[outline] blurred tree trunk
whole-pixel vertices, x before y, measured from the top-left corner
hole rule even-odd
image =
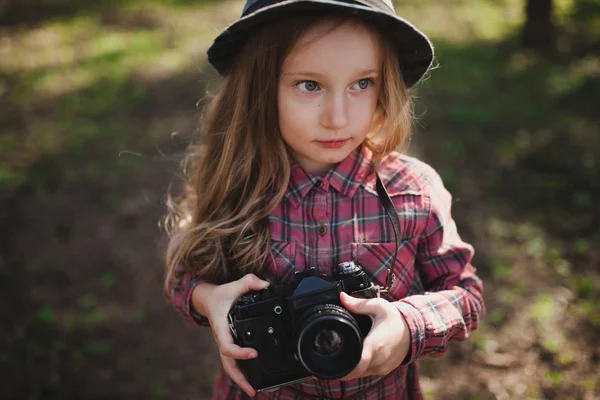
[[[546,54],[556,51],[556,38],[557,40],[556,28],[553,21],[553,13],[552,0],[526,0],[526,20],[523,32],[523,42],[525,46]]]

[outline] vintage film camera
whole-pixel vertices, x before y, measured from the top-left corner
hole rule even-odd
[[[230,327],[236,344],[242,347],[252,347],[258,351],[258,357],[250,360],[238,360],[238,364],[247,377],[252,387],[259,391],[267,391],[314,376],[323,379],[338,379],[344,377],[356,367],[361,357],[363,341],[371,328],[372,322],[370,317],[351,313],[341,305],[338,294],[342,291],[352,296],[362,298],[374,298],[390,290],[394,282],[393,268],[400,244],[400,226],[399,217],[381,179],[377,173],[376,186],[378,197],[390,220],[396,241],[396,246],[391,266],[388,270],[385,287],[376,286],[368,280],[362,267],[356,262],[345,262],[338,265],[331,278],[317,277],[314,268],[302,273],[296,273],[294,282],[248,293],[240,297],[233,305],[228,315]]]
[[[361,357],[363,340],[370,330],[372,322],[370,317],[351,313],[342,307],[339,297],[341,291],[358,298],[378,298],[382,288],[371,283],[360,265],[354,262],[345,262],[338,265],[331,279],[317,277],[314,269],[301,273],[296,273],[294,283],[270,287],[264,290],[250,292],[240,297],[232,307],[229,314],[230,327],[236,344],[242,347],[251,347],[257,349],[258,357],[250,360],[238,360],[238,364],[247,377],[250,384],[259,391],[271,390],[313,376],[323,379],[337,379],[345,376],[355,368]]]

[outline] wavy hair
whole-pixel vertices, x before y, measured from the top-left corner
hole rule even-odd
[[[290,179],[290,156],[281,135],[278,123],[277,94],[281,68],[285,59],[301,36],[315,23],[324,19],[333,21],[332,29],[346,22],[361,23],[378,38],[381,48],[382,74],[380,96],[371,131],[363,143],[373,151],[376,164],[388,153],[406,143],[411,130],[412,108],[409,91],[404,83],[395,47],[374,28],[355,18],[308,13],[261,26],[244,45],[234,61],[232,68],[202,113],[204,144],[194,143],[189,146],[183,162],[184,175],[183,190],[177,199],[169,197],[167,202],[168,212],[164,221],[170,238],[166,254],[166,272],[165,288],[186,273],[206,281],[219,284],[238,279],[249,272],[264,277],[266,262],[270,252],[270,238],[268,216],[283,198]]]

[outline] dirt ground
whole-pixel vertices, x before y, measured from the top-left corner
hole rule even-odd
[[[178,157],[184,147],[177,140],[166,139],[149,149],[145,155],[97,150],[87,150],[85,160],[67,154],[44,161],[40,168],[52,176],[41,189],[26,186],[0,192],[0,285],[3,295],[0,312],[3,327],[0,342],[0,398],[11,399],[209,398],[218,363],[209,331],[196,329],[184,322],[165,301],[162,292],[163,264],[165,236],[158,225],[165,212],[164,202],[169,184],[175,181],[179,166]],[[166,96],[160,83],[153,90],[153,101],[137,116],[142,129],[181,130],[190,133],[197,118],[194,99],[201,90],[196,79],[169,80],[170,92]],[[97,160],[106,160],[104,172],[97,179],[68,183],[65,171],[81,169]],[[120,157],[142,158],[136,167],[123,168],[116,183],[108,172],[117,168]],[[173,88],[182,104],[169,105]]]

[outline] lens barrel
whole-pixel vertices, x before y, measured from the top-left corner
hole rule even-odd
[[[325,304],[308,309],[299,321],[296,331],[296,341],[298,360],[311,374],[321,379],[338,379],[345,376],[354,369],[360,360],[363,340],[361,332],[355,318],[346,310],[340,306],[332,304]]]

